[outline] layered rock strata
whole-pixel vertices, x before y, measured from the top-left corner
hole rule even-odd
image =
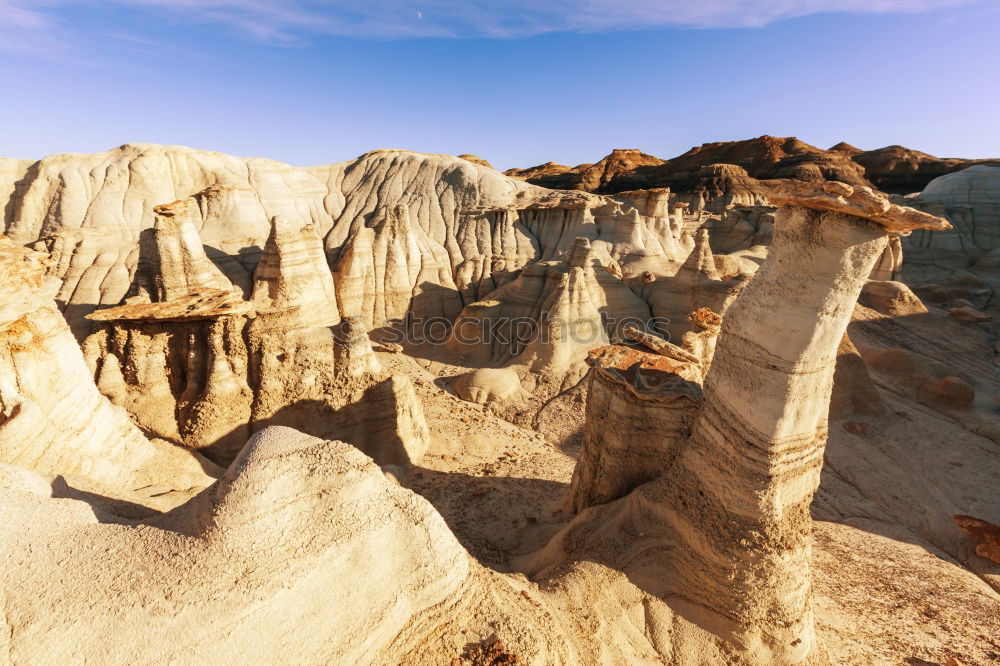
[[[146,250],[156,232],[153,208],[167,201],[183,200],[173,217],[189,216],[204,245],[200,253],[189,243],[183,251],[207,256],[214,269],[199,258],[197,270],[188,271],[199,287],[239,288],[248,299],[253,288],[252,276],[263,255],[276,218],[295,221],[289,233],[311,226],[323,240],[328,263],[355,285],[339,309],[373,328],[414,301],[416,310],[440,301],[457,310],[509,281],[527,262],[558,259],[579,235],[604,244],[602,251],[632,261],[668,263],[681,260],[663,217],[647,215],[606,197],[580,192],[554,192],[525,183],[463,158],[391,150],[373,151],[348,162],[303,169],[267,160],[245,159],[179,147],[131,144],[95,155],[55,155],[33,163],[1,161],[0,172],[12,174],[0,184],[0,204],[5,208],[4,229],[17,243],[42,243],[55,259],[49,271],[63,282],[56,299],[81,337],[91,330],[83,317],[99,306],[119,305],[132,288],[154,300],[169,300],[154,283],[156,257]],[[365,262],[384,263],[385,256],[372,257],[368,243],[393,253],[384,273],[366,276]],[[389,288],[388,296],[378,296],[374,283]],[[348,254],[364,258],[351,269]],[[401,205],[409,212],[404,220],[397,212]],[[423,258],[412,256],[416,245]]]
[[[160,205],[153,208],[156,219],[153,228],[140,234],[138,267],[135,278],[129,292],[129,297],[154,302],[170,301],[187,295],[197,288],[231,290],[233,286],[220,269],[208,259],[191,215],[191,200],[179,200],[169,204]]]
[[[134,426],[123,409],[111,404],[95,387],[76,341],[51,298],[59,283],[44,276],[46,260],[44,254],[14,246],[10,240],[0,236],[0,291],[3,303],[0,307],[0,462],[26,468],[42,474],[62,474],[109,494],[135,499],[163,508],[178,504],[213,481],[194,455],[164,442],[151,442]]]
[[[642,284],[640,293],[648,301],[659,328],[673,340],[681,340],[682,336],[693,328],[687,318],[688,313],[703,307],[723,314],[745,284],[746,276],[739,273],[732,275],[720,275],[710,246],[708,230],[702,229],[697,232],[696,245],[673,277],[653,276]]]
[[[337,267],[336,282],[343,313],[357,317],[368,329],[390,326],[409,318],[423,322],[436,318],[443,319],[450,323],[457,315],[462,305],[445,248],[427,236],[421,228],[411,224],[408,208],[402,204],[383,211],[372,227],[361,228],[346,244]]]
[[[251,299],[258,310],[300,307],[319,324],[335,325],[340,319],[332,274],[328,265],[322,239],[315,225],[277,216],[271,220],[271,230],[254,273],[254,284]]]
[[[624,496],[643,483],[656,477],[675,457],[686,439],[701,400],[700,373],[686,361],[646,353],[620,346],[610,346],[593,350],[588,359],[593,369],[589,375],[584,439],[571,482],[568,505],[575,514],[591,506],[606,503]],[[641,405],[642,419],[634,418],[636,403]]]
[[[386,400],[377,390],[369,401],[366,391],[386,379],[372,350],[366,328],[354,318],[340,319],[331,275],[320,238],[313,227],[276,217],[255,273],[252,302],[242,300],[235,291],[196,285],[203,276],[190,262],[168,262],[157,265],[164,275],[148,273],[151,283],[181,285],[190,292],[152,303],[131,302],[87,315],[101,327],[86,339],[84,348],[100,391],[127,410],[141,427],[154,435],[198,450],[222,465],[233,459],[252,432],[268,424],[289,425],[323,437],[339,436],[361,447],[426,447],[426,435],[418,405],[391,396],[409,396],[395,389]],[[381,432],[356,428],[345,434],[347,416],[335,417],[338,411],[359,401],[391,432],[403,432],[390,442]],[[156,237],[157,247],[200,247],[197,232],[179,225],[162,224]]]
[[[610,336],[620,339],[627,324],[647,326],[652,319],[648,306],[602,264],[586,238],[579,238],[567,251],[564,261],[542,262],[526,266],[515,280],[488,295],[488,300],[469,304],[457,319],[448,344],[451,349],[464,357],[467,364],[481,366],[521,363],[535,372],[563,373],[584,361],[587,350],[607,343]]]
[[[704,381],[703,397],[689,436],[656,477],[617,501],[582,512],[534,562],[543,571],[553,563],[588,552],[607,552],[605,563],[637,576],[679,613],[726,640],[734,658],[755,663],[806,663],[816,652],[809,575],[810,503],[818,484],[837,352],[858,295],[887,241],[887,233],[919,228],[947,229],[946,221],[911,210],[897,210],[887,201],[850,185],[773,185],[769,196],[782,202],[768,259],[726,313],[711,367]],[[625,550],[614,544],[621,533],[638,534]],[[777,325],[786,333],[778,338],[771,333]],[[577,483],[576,496],[587,494]]]

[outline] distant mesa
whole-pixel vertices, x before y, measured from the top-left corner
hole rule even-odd
[[[713,164],[732,164],[743,168],[749,177],[759,179],[835,180],[853,185],[871,186],[893,194],[919,193],[933,178],[978,164],[1000,166],[999,159],[976,160],[941,158],[900,146],[891,146],[866,152],[846,142],[839,142],[826,151],[793,137],[777,137],[765,135],[754,139],[702,144],[677,157],[665,160],[643,153],[637,149],[617,149],[596,163],[570,167],[549,163],[525,169],[509,169],[506,174],[545,187],[582,190],[600,193],[613,193],[640,188],[669,187],[678,192],[692,192],[702,189],[712,189],[700,169]]]

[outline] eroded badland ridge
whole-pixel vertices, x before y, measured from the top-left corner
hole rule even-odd
[[[274,663],[453,664],[991,664],[1000,660],[1000,356],[1000,160],[945,160],[897,146],[865,152],[843,143],[824,151],[792,138],[706,144],[670,161],[622,149],[592,165],[547,165],[501,174],[482,159],[379,149],[347,162],[308,168],[171,146],[128,144],[104,153],[55,155],[38,161],[0,160],[0,527],[4,595],[0,596],[0,663],[192,663],[213,660]]]

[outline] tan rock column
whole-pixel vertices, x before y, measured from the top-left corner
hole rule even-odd
[[[665,497],[672,497],[676,531],[694,557],[682,567],[686,597],[697,591],[697,602],[717,618],[708,621],[742,653],[756,663],[801,663],[808,660],[815,642],[809,573],[811,520],[808,508],[819,482],[827,433],[827,420],[837,351],[858,296],[888,242],[887,230],[904,231],[909,227],[947,228],[943,220],[896,207],[870,192],[838,184],[790,184],[777,185],[771,199],[786,207],[778,211],[774,240],[768,259],[727,312],[712,365],[705,379],[703,403],[690,437],[676,464],[661,477]]]

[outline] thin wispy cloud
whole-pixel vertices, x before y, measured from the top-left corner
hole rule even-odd
[[[592,33],[654,28],[753,28],[786,19],[828,12],[863,14],[911,13],[983,3],[987,0],[699,0],[421,0],[207,0],[0,0],[0,50],[28,51],[58,48],[61,39],[73,29],[61,16],[66,9],[85,9],[104,12],[121,11],[161,18],[180,25],[214,25],[251,40],[276,44],[303,44],[320,35],[381,39],[432,37],[445,38],[523,38],[549,33],[572,32]]]

